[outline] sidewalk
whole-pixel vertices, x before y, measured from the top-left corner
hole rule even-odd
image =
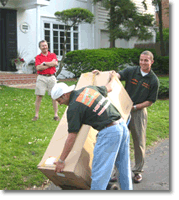
[[[169,139],[166,139],[161,142],[159,142],[156,146],[151,148],[147,150],[146,155],[145,163],[144,168],[143,179],[141,183],[139,184],[134,184],[134,190],[170,190],[170,176],[169,167],[170,163],[169,154]]]
[[[169,186],[170,181],[169,172],[169,139],[165,139],[160,142],[153,147],[149,148],[146,152],[146,158],[144,168],[143,179],[141,183],[137,184],[133,184],[133,190],[138,191],[136,190],[143,191],[165,191],[170,189],[170,184]],[[62,190],[61,188],[56,186],[52,183],[50,183],[46,188],[45,190]]]

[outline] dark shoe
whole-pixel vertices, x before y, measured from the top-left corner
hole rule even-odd
[[[117,182],[117,178],[116,177],[112,177],[110,180],[110,182]]]
[[[40,118],[36,117],[35,117],[31,120],[34,121],[36,121]]]
[[[57,117],[54,117],[55,122],[56,121],[60,121],[60,119],[57,115]]]
[[[134,179],[134,183],[140,183],[142,180],[142,175],[140,174],[135,174],[134,177],[133,181]]]

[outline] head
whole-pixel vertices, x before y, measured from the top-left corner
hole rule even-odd
[[[42,53],[44,54],[48,52],[48,44],[46,40],[43,40],[39,42],[39,47]]]
[[[74,90],[75,86],[76,85],[69,86],[64,83],[58,83],[52,88],[51,95],[52,99],[57,101],[60,105],[62,104],[69,105],[70,95],[73,90]]]
[[[153,54],[149,51],[145,51],[141,53],[139,61],[140,66],[142,71],[147,73],[150,72],[152,64],[154,63],[154,58]]]

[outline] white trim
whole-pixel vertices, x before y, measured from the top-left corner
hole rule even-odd
[[[78,1],[87,3],[88,0],[75,0]]]

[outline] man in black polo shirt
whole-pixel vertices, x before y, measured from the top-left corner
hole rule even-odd
[[[125,88],[131,98],[133,102],[133,107],[131,113],[131,120],[129,126],[133,139],[134,145],[135,161],[135,165],[133,169],[134,177],[134,182],[137,183],[141,182],[142,178],[141,172],[143,172],[144,161],[145,155],[146,137],[147,119],[147,110],[146,108],[150,106],[157,100],[159,84],[159,80],[155,74],[151,69],[152,64],[154,63],[154,59],[153,54],[149,51],[143,51],[140,56],[139,62],[140,68],[139,66],[131,67],[125,69],[119,72],[118,76],[120,80],[125,80],[126,82]]]
[[[151,69],[151,67],[154,62],[154,58],[153,54],[149,51],[145,51],[141,53],[139,61],[139,66],[129,67],[123,70],[116,74],[120,80],[125,80],[126,82],[125,88],[133,102],[133,107],[131,113],[131,120],[129,126],[133,139],[134,145],[135,161],[135,165],[133,170],[134,176],[134,183],[140,183],[142,179],[142,175],[144,163],[145,153],[146,139],[147,117],[147,110],[146,108],[150,106],[155,102],[157,98],[159,85],[159,81],[156,75]],[[99,73],[99,70],[94,70],[93,73]]]

